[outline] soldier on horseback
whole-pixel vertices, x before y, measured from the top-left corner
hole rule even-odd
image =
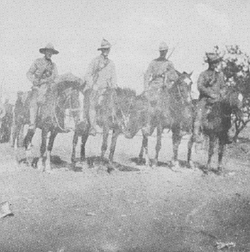
[[[153,102],[158,102],[159,100],[159,96],[162,92],[163,88],[170,89],[174,83],[178,78],[178,76],[175,70],[173,63],[166,58],[166,56],[168,52],[168,48],[167,43],[164,42],[160,43],[159,48],[160,56],[156,59],[153,60],[149,65],[144,77],[144,94],[148,101]],[[150,133],[150,115],[147,120],[148,122],[145,128],[143,128],[144,134],[149,135]]]
[[[58,75],[56,64],[52,62],[51,58],[53,54],[57,54],[59,53],[53,46],[50,42],[46,47],[39,50],[40,53],[44,54],[44,58],[39,58],[34,61],[27,73],[27,78],[33,83],[30,105],[30,124],[29,129],[34,131],[36,127],[36,120],[39,106],[45,102],[45,95],[48,89],[54,82]]]
[[[101,43],[101,47],[97,49],[101,51],[101,53],[99,56],[93,59],[88,68],[85,78],[86,83],[88,88],[92,88],[90,100],[89,117],[91,127],[89,133],[91,135],[96,135],[96,106],[98,103],[99,97],[101,97],[108,87],[109,88],[115,89],[117,86],[116,72],[114,63],[108,57],[110,52],[111,44],[107,40],[103,39]]]
[[[200,129],[202,124],[203,116],[207,108],[211,107],[214,103],[220,100],[220,98],[224,96],[227,86],[224,80],[224,75],[221,69],[221,65],[222,57],[217,53],[206,53],[206,60],[204,61],[208,63],[208,69],[200,74],[197,83],[197,87],[200,93],[199,101],[197,105],[197,111],[194,123],[194,142],[201,142],[202,140],[200,133]],[[232,143],[228,136],[225,129],[225,134],[226,143]],[[228,122],[226,122],[228,130],[230,126],[230,118],[228,118]]]

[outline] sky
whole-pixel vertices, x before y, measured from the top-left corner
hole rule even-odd
[[[83,79],[89,63],[100,53],[97,49],[100,45],[103,38],[107,39],[112,45],[109,58],[115,62],[119,86],[135,89],[139,95],[143,90],[143,75],[151,61],[159,56],[158,47],[163,40],[169,45],[169,53],[173,52],[170,59],[178,71],[193,72],[194,92],[197,79],[201,71],[205,70],[206,66],[203,62],[205,52],[212,51],[215,45],[221,46],[238,44],[242,50],[250,55],[250,34],[249,30],[250,20],[250,0],[188,0],[125,0],[5,0],[1,0],[0,19],[0,95],[3,99],[7,97],[14,101],[18,90],[28,91],[32,85],[27,79],[26,74],[33,61],[43,56],[38,50],[51,42],[58,51],[59,55],[53,55],[52,60],[57,64],[59,75],[70,72]]]

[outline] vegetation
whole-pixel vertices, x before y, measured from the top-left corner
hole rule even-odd
[[[240,113],[236,114],[232,119],[233,124],[235,128],[234,139],[236,141],[240,132],[245,128],[250,121],[250,58],[247,54],[242,51],[238,45],[229,45],[231,46],[226,46],[224,50],[220,50],[219,46],[215,46],[215,51],[223,54],[223,62],[222,66],[225,76],[227,84],[231,86],[235,86],[241,92],[243,96],[243,105]]]

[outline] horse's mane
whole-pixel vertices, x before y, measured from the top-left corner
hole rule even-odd
[[[118,87],[116,90],[117,96],[121,96],[132,97],[136,96],[136,91],[132,89],[128,88],[124,88]]]

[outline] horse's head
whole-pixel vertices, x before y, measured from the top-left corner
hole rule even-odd
[[[67,88],[58,92],[57,100],[56,104],[59,110],[64,111],[67,109],[71,110],[72,111],[76,110],[79,106],[79,91],[75,89],[69,88]]]
[[[181,73],[177,72],[179,76],[178,77],[178,78],[170,89],[169,91],[171,96],[177,101],[181,103],[182,104],[190,104],[192,100],[191,97],[191,89],[192,83],[193,83],[191,78],[192,72],[189,74],[185,72]]]
[[[124,125],[123,132],[126,138],[133,138],[142,127],[145,123],[146,114],[148,113],[148,102],[144,95],[139,95],[137,96],[136,96],[132,103],[131,103],[129,108],[128,113],[124,118],[124,122],[123,120]]]
[[[135,99],[136,99],[136,93],[134,90],[127,88],[117,88],[116,91],[116,101],[118,109],[122,114],[124,118],[124,116],[129,114],[130,112]]]
[[[242,108],[243,102],[243,97],[242,93],[238,88],[234,86],[230,86],[223,92],[222,97],[222,102],[229,107],[234,110],[240,110]]]

